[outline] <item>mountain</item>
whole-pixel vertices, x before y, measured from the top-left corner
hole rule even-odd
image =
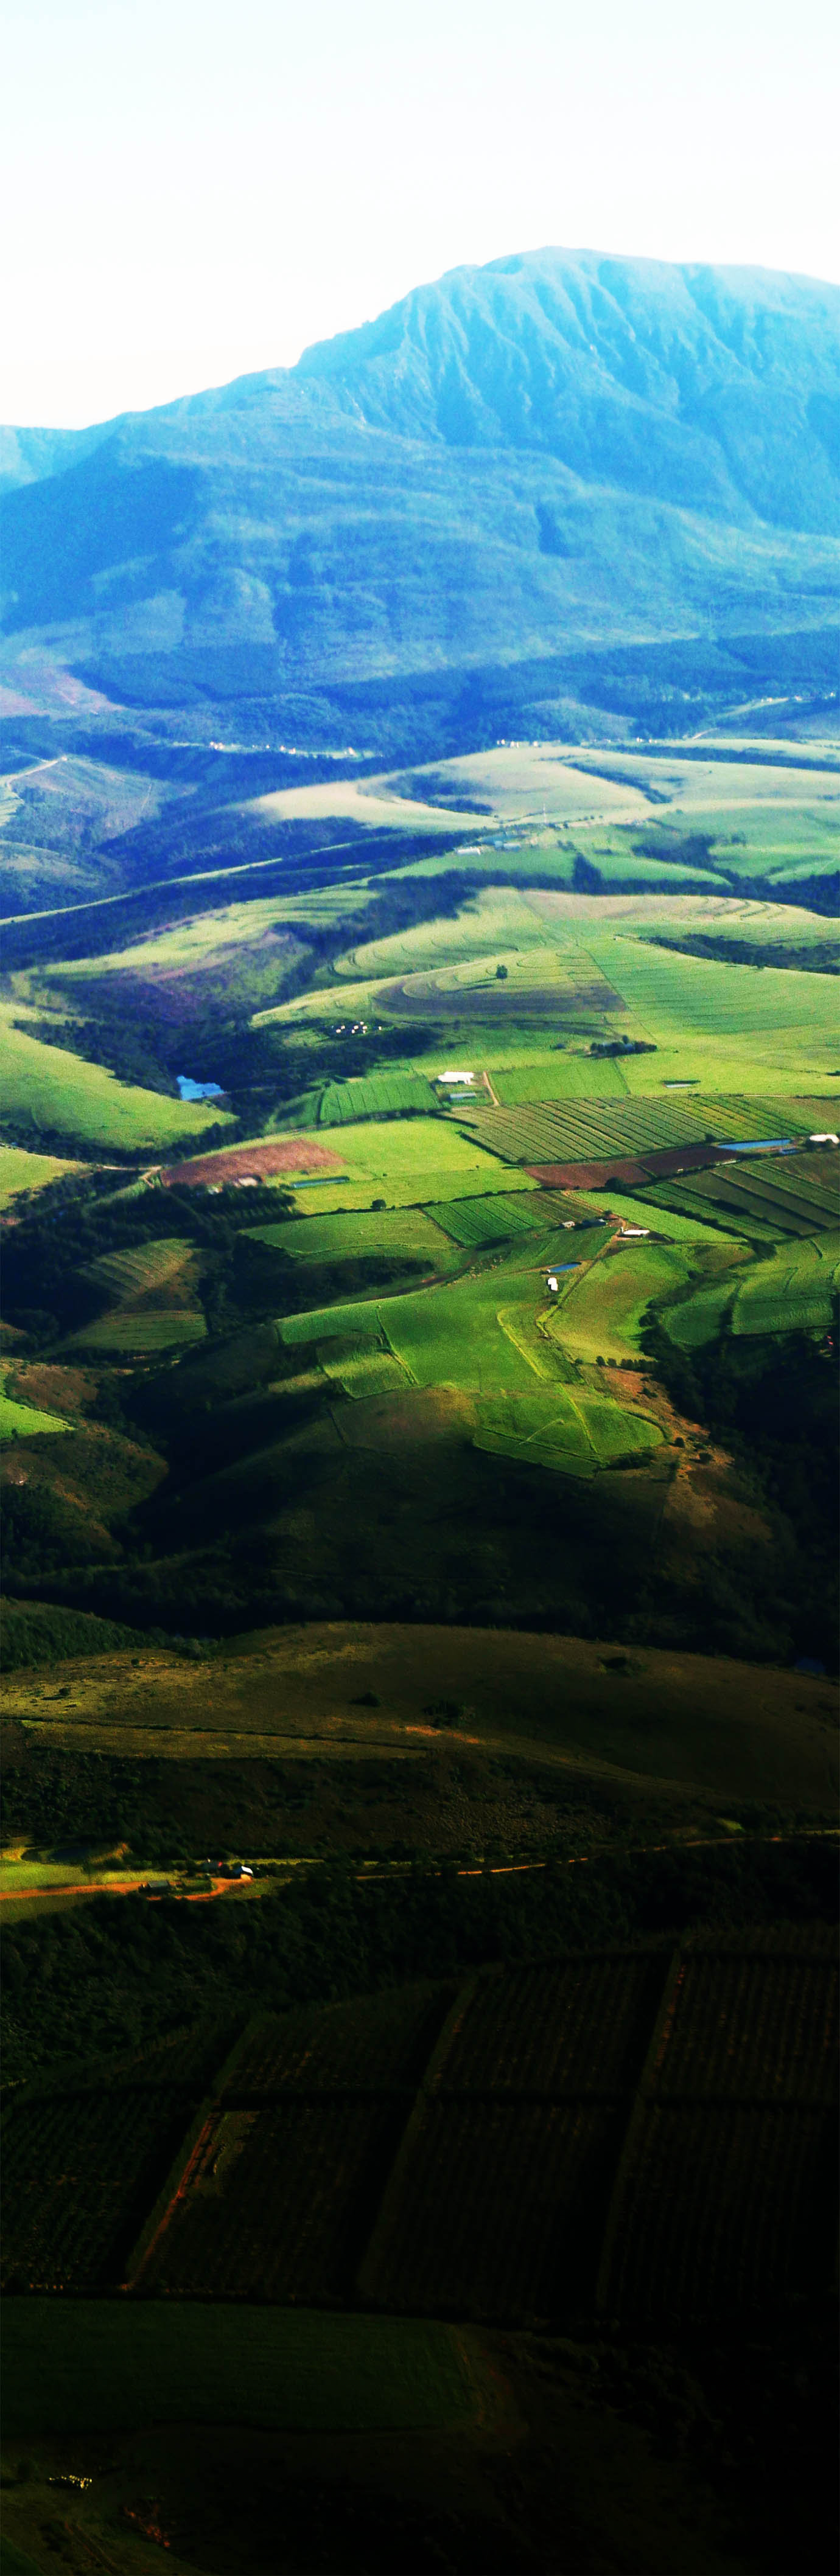
[[[453,272],[360,329],[308,350],[294,369],[263,374],[83,433],[16,432],[11,464],[19,482],[2,500],[2,625],[7,638],[37,639],[113,700],[151,706],[252,699],[473,673],[626,647],[726,646],[734,639],[819,635],[835,607],[840,566],[840,289],[797,277],[544,250]]]

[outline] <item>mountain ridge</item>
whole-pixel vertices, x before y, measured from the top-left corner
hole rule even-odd
[[[835,608],[840,570],[840,453],[834,456],[840,387],[840,288],[775,272],[689,266],[547,250],[451,271],[354,331],[307,349],[293,369],[270,371],[77,433],[71,463],[34,477],[60,433],[15,432],[30,480],[3,496],[4,634],[43,642],[108,695],[171,704],[199,689],[215,700],[524,660],[601,647],[821,628]]]

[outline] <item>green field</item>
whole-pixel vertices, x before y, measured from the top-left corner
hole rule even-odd
[[[204,1338],[206,1331],[205,1317],[198,1309],[135,1313],[127,1307],[105,1315],[70,1336],[66,1347],[109,1354],[141,1357],[195,1343]]]
[[[761,1260],[752,1268],[738,1290],[732,1314],[732,1330],[736,1335],[822,1329],[829,1326],[840,1281],[840,1248],[837,1238],[822,1234],[817,1241],[788,1242],[769,1260]]]
[[[622,1281],[621,1334],[617,1337],[594,1284],[582,1328],[564,1333],[562,1316],[548,1301],[539,1264],[550,1259],[558,1237],[552,1229],[482,1272],[472,1272],[455,1283],[368,1301],[347,1302],[286,1318],[277,1327],[287,1347],[316,1343],[320,1364],[354,1397],[384,1394],[402,1385],[467,1399],[461,1422],[480,1447],[527,1458],[527,1462],[586,1474],[636,1450],[659,1446],[662,1435],[657,1424],[610,1393],[573,1385],[569,1358],[604,1356],[628,1356],[630,1334],[655,1287],[680,1285],[686,1270],[664,1249],[638,1266],[628,1252],[628,1277]],[[583,1282],[600,1281],[601,1264]]]
[[[489,1194],[534,1193],[538,1186],[526,1172],[514,1170],[480,1149],[477,1156],[444,1168],[430,1168],[361,1177],[342,1183],[341,1179],[319,1183],[316,1188],[291,1185],[295,1214],[310,1221],[334,1214],[372,1212],[372,1201],[382,1199],[386,1205],[375,1213],[419,1209],[436,1214],[438,1207],[470,1197],[484,1198]],[[457,1135],[455,1128],[443,1132]]]
[[[446,2426],[475,2417],[481,2401],[460,2339],[451,2327],[430,2321],[167,2301],[134,2303],[30,2297],[9,2299],[5,2312],[5,2438],[114,2431],[154,2423],[254,2424],[286,2431],[391,2432]]]
[[[638,1243],[601,1257],[563,1290],[548,1323],[553,1338],[586,1363],[600,1357],[623,1360],[639,1355],[641,1321],[651,1300],[683,1285],[688,1275],[688,1260],[673,1246]]]
[[[312,1213],[304,1224],[296,1220],[249,1229],[249,1238],[263,1242],[299,1261],[326,1261],[375,1257],[422,1259],[431,1267],[446,1266],[447,1246],[440,1227],[420,1206],[374,1212],[369,1208],[342,1213]]]
[[[558,1051],[520,1067],[490,1068],[490,1079],[500,1105],[505,1108],[527,1103],[554,1100],[627,1098],[627,1087],[622,1062],[615,1058],[595,1058]]]
[[[20,1439],[44,1433],[64,1432],[70,1430],[71,1426],[63,1417],[17,1402],[8,1396],[0,1385],[0,1439]]]
[[[484,1172],[489,1176],[486,1186],[492,1187],[500,1165],[472,1136],[463,1135],[450,1121],[425,1119],[388,1122],[361,1121],[341,1131],[341,1155],[349,1173],[373,1184],[417,1182],[417,1197],[429,1201],[434,1199],[436,1179]]]
[[[85,1167],[75,1162],[0,1143],[0,1210],[4,1210],[23,1192],[35,1192],[66,1175],[81,1171]]]
[[[341,1125],[405,1111],[432,1114],[440,1107],[429,1082],[417,1073],[394,1071],[327,1085],[321,1095],[318,1113],[319,1124],[326,1126]]]
[[[99,1064],[90,1063],[66,1049],[39,1041],[36,1021],[24,1030],[13,1025],[19,1006],[0,1003],[0,1114],[18,1123],[31,1118],[36,1126],[90,1142],[154,1151],[220,1122],[220,1112],[211,1104],[186,1104],[164,1095],[123,1084]]]

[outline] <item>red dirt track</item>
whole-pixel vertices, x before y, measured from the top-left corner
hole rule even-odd
[[[176,1184],[187,1185],[232,1184],[249,1176],[268,1178],[281,1174],[293,1174],[320,1171],[329,1172],[342,1170],[341,1158],[333,1151],[316,1143],[287,1138],[268,1143],[231,1147],[163,1169],[160,1176],[165,1186]]]

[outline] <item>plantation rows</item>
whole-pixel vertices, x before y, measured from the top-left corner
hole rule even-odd
[[[221,2087],[222,2096],[269,2095],[281,2089],[311,2093],[320,2090],[413,2088],[420,2079],[449,1998],[447,1990],[426,1983],[350,2003],[263,2020],[247,2029],[225,2071]]]
[[[834,2122],[824,2111],[803,2109],[655,2103],[647,2109],[634,2142],[624,2183],[618,2188],[612,2245],[600,2289],[608,2313],[679,2315],[699,2309],[760,2305],[765,2300],[829,2289]]]
[[[705,1097],[693,1094],[691,1099],[658,1101],[649,1098],[621,1101],[547,1102],[506,1109],[476,1110],[474,1125],[482,1140],[503,1156],[522,1161],[581,1161],[633,1157],[657,1149],[703,1142],[711,1137],[721,1142],[761,1139],[775,1134],[766,1103],[747,1101],[736,1096]],[[790,1121],[775,1133],[786,1134],[796,1132]]]
[[[210,2117],[200,2159],[180,2191],[137,2276],[137,2287],[145,2294],[312,2303],[340,2300],[350,2287],[354,2260],[358,2255],[359,2212],[376,2205],[399,2133],[399,2114],[387,2100],[297,2099],[289,2096],[282,2107],[244,2112],[217,2110]]]
[[[13,2097],[3,2117],[4,2222],[2,2279],[9,2288],[78,2290],[111,2276],[119,2265],[185,2131],[192,2107],[188,2096],[172,2090],[147,2090],[45,2097],[36,2094]]]
[[[643,2057],[662,1982],[662,1957],[603,1958],[515,1972],[482,1981],[436,2079],[447,2088],[561,2092],[618,2092],[634,2081]]]
[[[502,2317],[552,2313],[567,2299],[583,2297],[594,2273],[601,2212],[620,2145],[622,2119],[617,2104],[558,2104],[449,2097],[427,2101],[407,2149],[359,2279],[362,2292],[384,2306]]]
[[[830,2109],[836,2087],[837,1969],[821,1930],[787,1942],[743,1936],[684,1949],[591,1954],[535,1967],[480,1972],[461,1989],[430,1984],[252,2023],[216,2072],[196,2130],[197,2096],[174,2082],[133,2083],[125,2074],[83,2094],[16,2093],[6,2119],[7,2269],[15,2287],[77,2289],[119,2280],[146,2224],[131,2283],[138,2295],[337,2303],[363,2299],[390,2308],[505,2318],[558,2313],[603,2298],[609,2313],[694,2309],[817,2288],[827,2279],[831,2207]]]
[[[547,1194],[535,1191],[453,1202],[435,1208],[435,1221],[452,1240],[467,1248],[527,1234],[538,1229],[554,1212],[556,1204]]]
[[[764,1959],[692,1959],[681,1972],[662,2060],[654,2077],[657,2095],[726,2094],[802,2102],[833,2099],[836,2080],[838,2033],[838,1975],[831,1963],[815,1973],[813,1962],[804,1958],[778,1960],[769,1980]]]

